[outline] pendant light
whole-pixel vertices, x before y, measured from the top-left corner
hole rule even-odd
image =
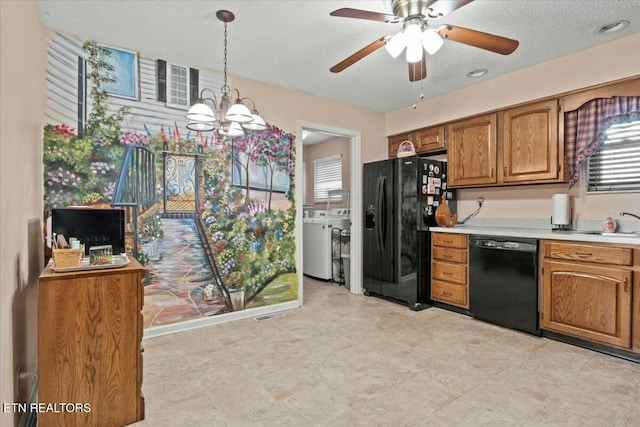
[[[219,105],[212,90],[206,88],[201,91],[198,99],[185,116],[189,121],[187,128],[195,131],[204,132],[213,131],[217,126],[219,135],[234,137],[244,135],[244,129],[253,130],[263,130],[267,127],[265,122],[256,110],[255,103],[251,98],[241,97],[237,89],[231,89],[227,83],[227,41],[228,35],[227,24],[235,19],[234,13],[226,10],[220,10],[215,13],[217,18],[224,23],[224,83],[221,89],[222,95]],[[230,95],[233,91],[237,95],[234,103],[230,106]],[[214,98],[206,98],[202,95],[207,91],[212,92]],[[244,103],[249,101],[251,102],[251,111]],[[208,105],[207,101],[213,105],[213,109]]]

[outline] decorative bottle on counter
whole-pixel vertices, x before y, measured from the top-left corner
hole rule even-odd
[[[617,228],[617,223],[612,217],[610,213],[609,215],[603,223],[603,227],[606,232],[615,232]]]

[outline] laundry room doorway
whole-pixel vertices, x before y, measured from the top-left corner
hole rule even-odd
[[[303,250],[298,251],[298,265],[303,267],[300,282],[303,283],[302,275],[325,281],[329,284],[341,284],[346,286],[352,294],[362,294],[361,249],[361,228],[356,218],[362,218],[362,201],[360,188],[362,184],[361,135],[358,131],[302,121],[298,123],[297,136],[298,169],[296,175],[296,195],[299,223],[296,227],[299,232],[298,239]],[[299,300],[303,301],[304,285]],[[340,266],[331,263],[337,258]],[[333,240],[330,231],[334,231]]]

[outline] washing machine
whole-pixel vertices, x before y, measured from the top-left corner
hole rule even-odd
[[[344,230],[350,230],[350,209],[346,208],[334,208],[329,210],[320,210],[310,211],[307,218],[303,219],[303,273],[311,277],[323,280],[328,280],[332,279],[332,272],[331,268],[332,256],[332,229],[337,228]]]

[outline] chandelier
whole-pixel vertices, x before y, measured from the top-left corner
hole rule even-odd
[[[227,83],[227,24],[235,19],[234,13],[226,10],[220,10],[215,13],[217,18],[224,23],[224,83],[221,89],[222,94],[219,104],[213,91],[206,88],[202,90],[196,102],[189,110],[185,116],[189,121],[186,127],[191,130],[202,132],[209,132],[218,128],[218,134],[224,136],[235,137],[244,135],[244,130],[262,130],[267,128],[265,122],[256,110],[255,102],[251,98],[241,97],[237,89],[231,89]],[[232,91],[237,97],[232,105],[230,101]],[[204,97],[206,91],[213,93],[213,98]],[[250,102],[251,110],[244,104]],[[213,110],[207,103],[213,104]]]

